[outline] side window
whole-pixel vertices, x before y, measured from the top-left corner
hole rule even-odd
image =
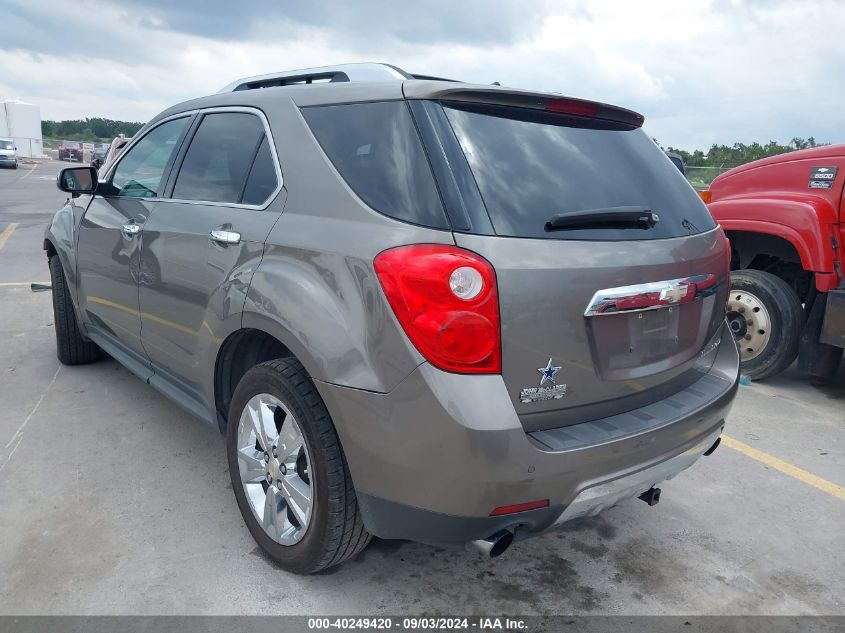
[[[259,205],[263,204],[274,191],[278,184],[277,175],[271,154],[267,137],[265,135],[257,153],[245,185],[242,200],[242,204]]]
[[[445,214],[425,152],[405,101],[391,101],[356,104],[307,107],[300,110],[317,140],[344,180],[366,204],[385,215],[408,222],[436,228],[449,228]]]
[[[237,112],[207,113],[203,118],[192,140],[181,166],[172,195],[173,199],[233,203],[239,203],[249,170],[264,135],[264,129],[261,119],[253,114]]]
[[[165,169],[188,122],[189,116],[165,122],[152,130],[136,143],[123,158],[117,166],[112,177],[111,184],[114,190],[114,195],[128,197],[155,197]]]

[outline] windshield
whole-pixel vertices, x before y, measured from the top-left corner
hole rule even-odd
[[[641,129],[596,120],[564,118],[531,109],[446,103],[444,109],[472,170],[496,233],[505,236],[556,239],[621,240],[679,237],[712,229],[716,226],[706,207],[669,159]],[[573,228],[563,231],[546,231],[545,224],[556,216],[583,211],[604,211],[633,207],[653,211],[660,220],[646,230],[637,227]]]
[[[66,141],[62,143],[63,146],[70,149],[77,149],[81,146],[78,142],[74,142]]]
[[[12,141],[2,140],[0,140],[0,150],[10,150],[14,149],[14,145]]]

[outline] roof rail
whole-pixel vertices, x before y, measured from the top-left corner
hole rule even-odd
[[[338,65],[286,71],[279,72],[238,79],[221,89],[218,94],[244,90],[248,90],[279,86],[302,84],[309,84],[317,82],[356,82],[379,81],[401,81],[409,79],[436,79],[446,81],[450,80],[424,75],[413,75],[393,65],[381,63],[351,63]]]

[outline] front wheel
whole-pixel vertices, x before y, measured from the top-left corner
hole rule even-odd
[[[732,286],[728,301],[728,322],[735,337],[740,354],[742,372],[756,381],[776,375],[789,366],[796,359],[804,314],[800,300],[794,290],[783,280],[769,273],[757,270],[746,269],[732,272]]]
[[[327,409],[302,365],[296,359],[286,358],[266,362],[252,368],[243,376],[234,393],[229,413],[227,431],[227,450],[230,476],[238,505],[248,529],[261,548],[284,569],[297,573],[312,573],[340,563],[361,551],[371,538],[364,527],[345,457]]]
[[[62,364],[73,365],[90,363],[96,361],[99,356],[99,347],[94,343],[83,339],[78,324],[63,269],[58,256],[54,255],[49,260],[49,265],[51,280],[54,317],[54,325],[57,347],[57,357]]]

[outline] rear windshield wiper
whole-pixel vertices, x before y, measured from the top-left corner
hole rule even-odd
[[[548,232],[561,230],[584,229],[608,229],[621,228],[648,229],[654,227],[659,220],[659,216],[648,208],[633,206],[621,206],[584,210],[559,214],[547,221],[544,228]]]

